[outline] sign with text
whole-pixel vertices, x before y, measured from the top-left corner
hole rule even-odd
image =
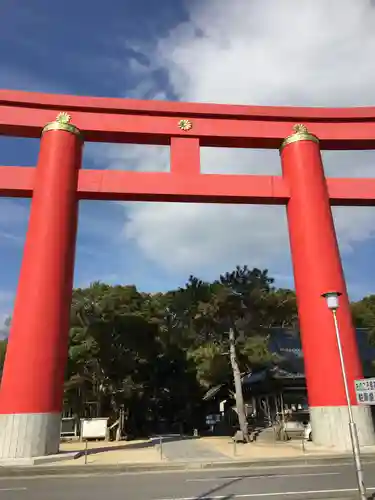
[[[367,379],[355,380],[355,388],[356,396],[358,404],[369,405],[375,405],[375,378],[369,378]]]
[[[81,419],[81,435],[82,439],[105,439],[107,434],[107,426],[108,418],[94,418],[90,419]]]
[[[209,425],[213,425],[216,423],[220,422],[221,418],[220,414],[214,414],[210,415],[207,415],[206,418],[206,424]]]

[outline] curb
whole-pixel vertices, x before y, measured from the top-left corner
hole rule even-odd
[[[144,472],[178,472],[197,471],[221,469],[237,469],[246,468],[255,469],[271,467],[344,465],[353,463],[353,458],[349,455],[343,456],[305,457],[293,459],[279,459],[236,461],[196,462],[153,463],[133,464],[91,464],[75,466],[64,465],[64,466],[53,465],[9,466],[0,466],[0,478],[18,477],[47,476],[58,476],[99,475],[133,473]],[[375,461],[375,454],[362,456],[362,464],[371,463]]]
[[[76,459],[83,455],[81,452],[68,452],[64,453],[59,453],[61,454],[43,456],[26,458],[4,459],[0,459],[0,467],[8,468],[29,467],[29,466],[44,465],[63,461]]]

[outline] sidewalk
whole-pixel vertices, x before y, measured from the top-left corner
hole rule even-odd
[[[234,444],[229,437],[206,437],[195,439],[177,439],[170,442],[164,441],[161,449],[157,440],[143,440],[127,442],[88,442],[87,464],[103,465],[134,464],[153,464],[158,465],[165,464],[180,464],[184,462],[210,463],[219,465],[223,463],[233,462],[233,465],[240,462],[256,462],[260,465],[265,462],[274,461],[284,462],[311,459],[352,459],[350,451],[345,453],[329,448],[318,447],[311,443],[305,443],[303,448],[301,441],[266,443]],[[74,460],[59,461],[59,465],[72,467],[84,464],[85,460],[84,454],[85,444],[79,442],[61,443],[61,451],[71,452],[80,451],[83,455]],[[361,450],[362,456],[375,459],[375,447],[366,447]]]
[[[319,447],[310,442],[299,440],[292,440],[285,442],[281,442],[277,441],[268,443],[259,442],[251,443],[246,445],[242,444],[235,445],[229,437],[210,437],[206,438],[201,438],[200,441],[215,449],[229,458],[236,460],[280,459],[312,458],[341,457],[351,457],[351,451],[346,452],[338,451],[332,448]],[[366,456],[375,455],[375,446],[361,447],[361,454]]]
[[[233,444],[232,440],[228,437],[182,438],[177,436],[165,439],[161,448],[157,439],[126,442],[87,442],[87,455],[85,456],[86,444],[78,441],[61,443],[60,451],[72,455],[78,452],[78,458],[63,460],[61,456],[58,462],[52,460],[47,463],[35,465],[5,465],[0,468],[0,477],[13,476],[64,475],[111,474],[131,472],[151,472],[220,469],[233,469],[245,467],[254,469],[258,468],[340,464],[351,463],[353,459],[351,452],[344,453],[325,448],[316,447],[313,443],[305,443],[304,450],[301,441],[266,443]],[[364,463],[375,462],[375,447],[362,448],[362,459]]]
[[[132,441],[110,442],[97,441],[87,442],[87,455],[86,460],[87,464],[93,464],[112,465],[126,463],[130,464],[147,463],[156,463],[161,461],[161,454],[153,440],[136,440]],[[60,446],[60,451],[72,453],[79,451],[82,455],[78,458],[74,460],[59,461],[59,465],[73,466],[85,464],[85,450],[86,444],[78,441],[73,442],[63,442]]]

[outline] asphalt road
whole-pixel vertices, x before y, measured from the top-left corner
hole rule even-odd
[[[352,465],[303,466],[263,468],[214,470],[207,471],[109,474],[73,476],[54,476],[0,478],[0,500],[156,500],[233,500],[238,499],[261,500],[300,500],[338,498],[357,498],[355,474]],[[375,498],[375,463],[365,465],[365,477],[369,498]]]

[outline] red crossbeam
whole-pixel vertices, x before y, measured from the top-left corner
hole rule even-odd
[[[0,90],[0,134],[29,137],[39,137],[43,126],[54,118],[59,111],[66,111],[72,114],[73,121],[81,130],[86,141],[99,141],[171,145],[171,173],[147,173],[123,171],[105,171],[84,170],[80,172],[78,195],[82,199],[197,202],[220,203],[285,204],[289,196],[289,190],[283,179],[277,176],[256,176],[200,174],[200,146],[215,146],[257,148],[277,148],[285,137],[291,133],[292,124],[303,122],[320,138],[322,149],[356,149],[375,148],[375,108],[348,108],[340,109],[244,106],[188,103],[54,95],[4,90]],[[327,179],[332,205],[375,205],[375,179]],[[0,196],[31,197],[33,181],[33,168],[0,167]],[[177,122],[182,118],[189,118],[193,125],[190,131],[181,131]]]
[[[79,180],[78,193],[79,199],[165,202],[169,201],[186,202],[219,203],[239,203],[285,205],[289,197],[289,189],[283,178],[279,176],[235,175],[202,174],[198,175],[186,175],[166,173],[102,170],[81,170]],[[363,206],[375,206],[375,179],[368,179],[328,178],[327,183],[332,205]],[[0,171],[0,196],[7,197],[32,197],[35,168],[31,167],[19,167],[1,166]]]

